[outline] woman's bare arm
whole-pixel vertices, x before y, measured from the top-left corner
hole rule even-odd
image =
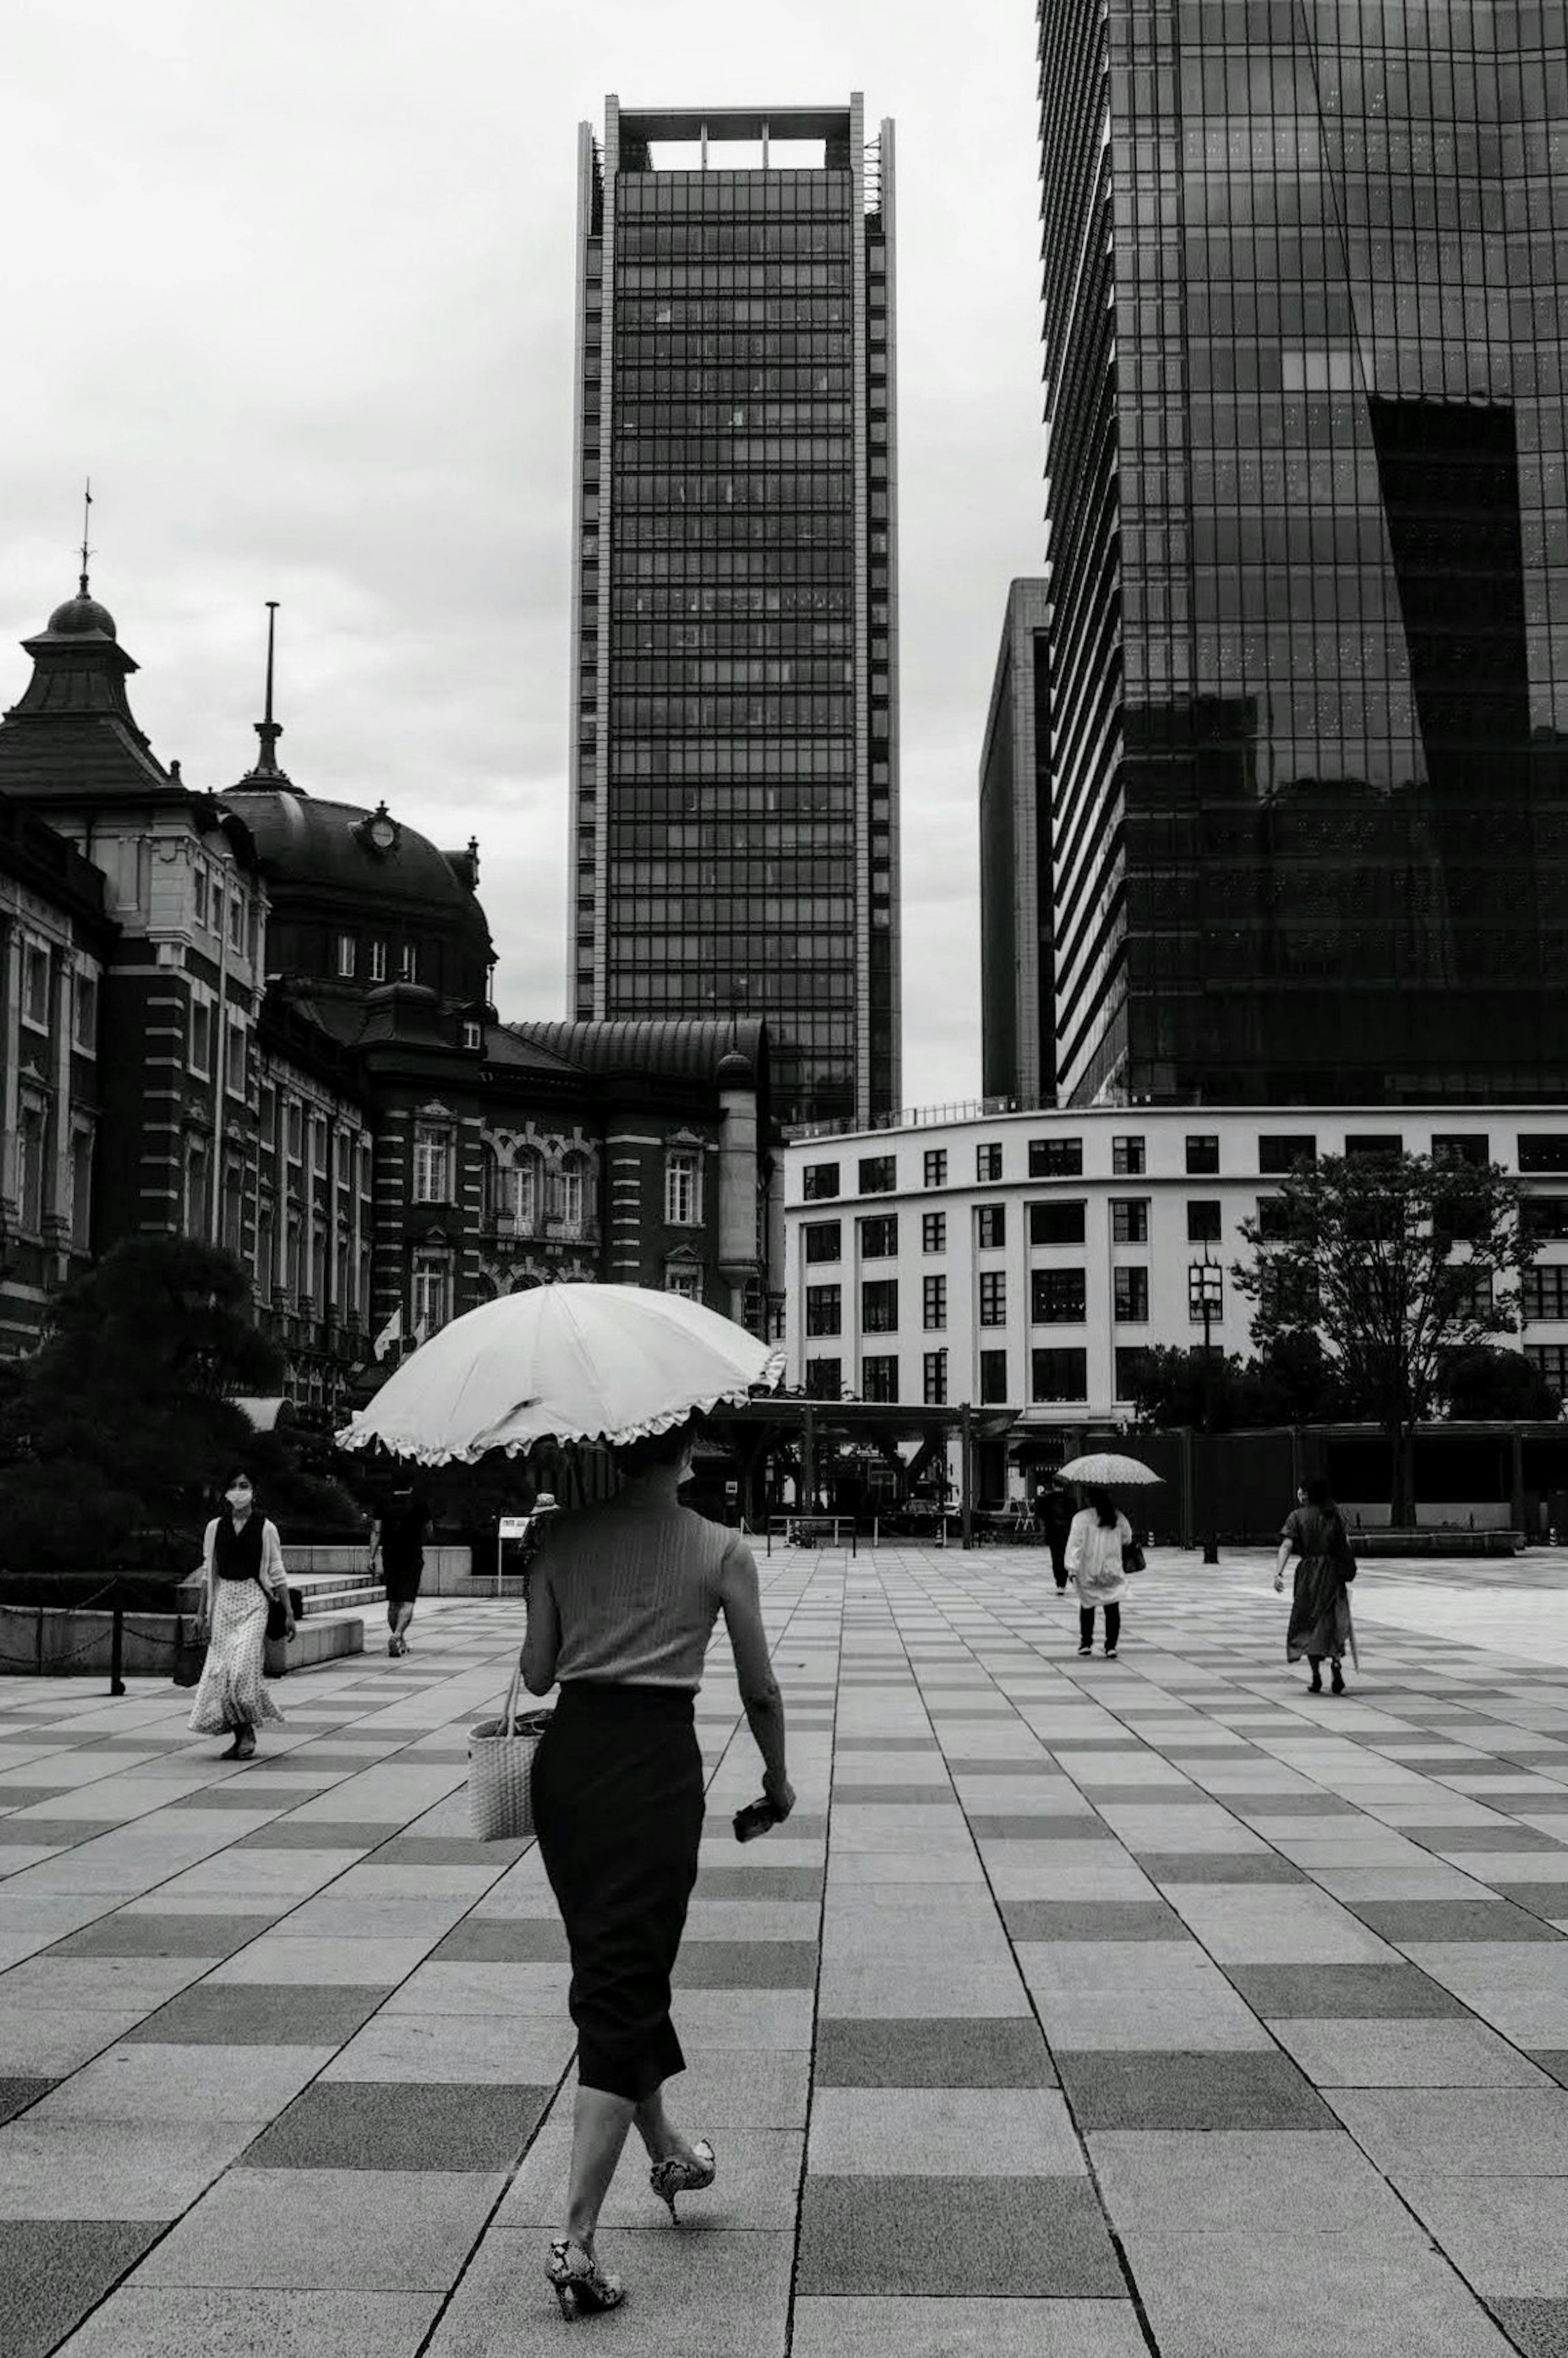
[[[764,1763],[764,1793],[786,1812],[795,1801],[786,1768],[784,1716],[782,1695],[775,1679],[761,1611],[759,1581],[754,1559],[744,1542],[736,1539],[727,1551],[721,1577],[720,1599],[746,1718]]]

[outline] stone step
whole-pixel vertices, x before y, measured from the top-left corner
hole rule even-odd
[[[364,1651],[364,1618],[360,1612],[319,1612],[298,1621],[294,1640],[278,1639],[266,1642],[265,1668],[267,1676],[275,1679]]]
[[[312,1588],[306,1588],[299,1583],[290,1584],[299,1588],[302,1617],[314,1619],[327,1614],[342,1611],[362,1611],[385,1602],[385,1591],[384,1585],[367,1581],[350,1585],[326,1581]]]

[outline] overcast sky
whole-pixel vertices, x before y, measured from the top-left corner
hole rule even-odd
[[[308,792],[391,808],[448,847],[478,834],[503,1016],[564,1012],[575,130],[613,89],[626,106],[839,103],[862,89],[869,123],[896,121],[905,1103],[968,1097],[979,1089],[976,772],[1008,579],[1038,570],[1043,554],[1033,0],[795,0],[763,17],[728,0],[9,0],[0,114],[0,201],[7,225],[5,364],[0,373],[0,621],[14,644],[74,588],[83,475],[94,482],[92,583],[141,668],[131,696],[157,752],[199,786],[232,784],[254,758],[267,598],[278,598],[281,762]],[[0,708],[16,699],[28,666],[0,647]]]

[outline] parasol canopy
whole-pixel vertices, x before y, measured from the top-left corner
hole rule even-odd
[[[1056,1470],[1061,1478],[1088,1487],[1106,1487],[1160,1485],[1164,1478],[1141,1461],[1119,1454],[1106,1452],[1083,1455],[1061,1466]]]
[[[751,1388],[776,1377],[784,1354],[728,1318],[684,1297],[636,1286],[568,1281],[542,1286],[482,1304],[454,1320],[408,1357],[336,1438],[347,1449],[380,1443],[394,1453],[428,1464],[472,1460],[493,1449],[515,1455],[546,1439],[622,1444],[676,1425],[694,1412],[745,1399]]]

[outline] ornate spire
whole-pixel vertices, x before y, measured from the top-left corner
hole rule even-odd
[[[276,615],[279,601],[267,600],[268,623],[264,719],[254,724],[261,746],[260,756],[251,776],[281,777],[282,773],[276,760],[276,742],[282,732],[282,726],[275,720],[273,712],[274,692]]]
[[[81,597],[89,597],[89,562],[92,552],[89,546],[90,511],[92,504],[90,477],[84,480],[83,535],[81,548],[81,566],[79,578]]]

